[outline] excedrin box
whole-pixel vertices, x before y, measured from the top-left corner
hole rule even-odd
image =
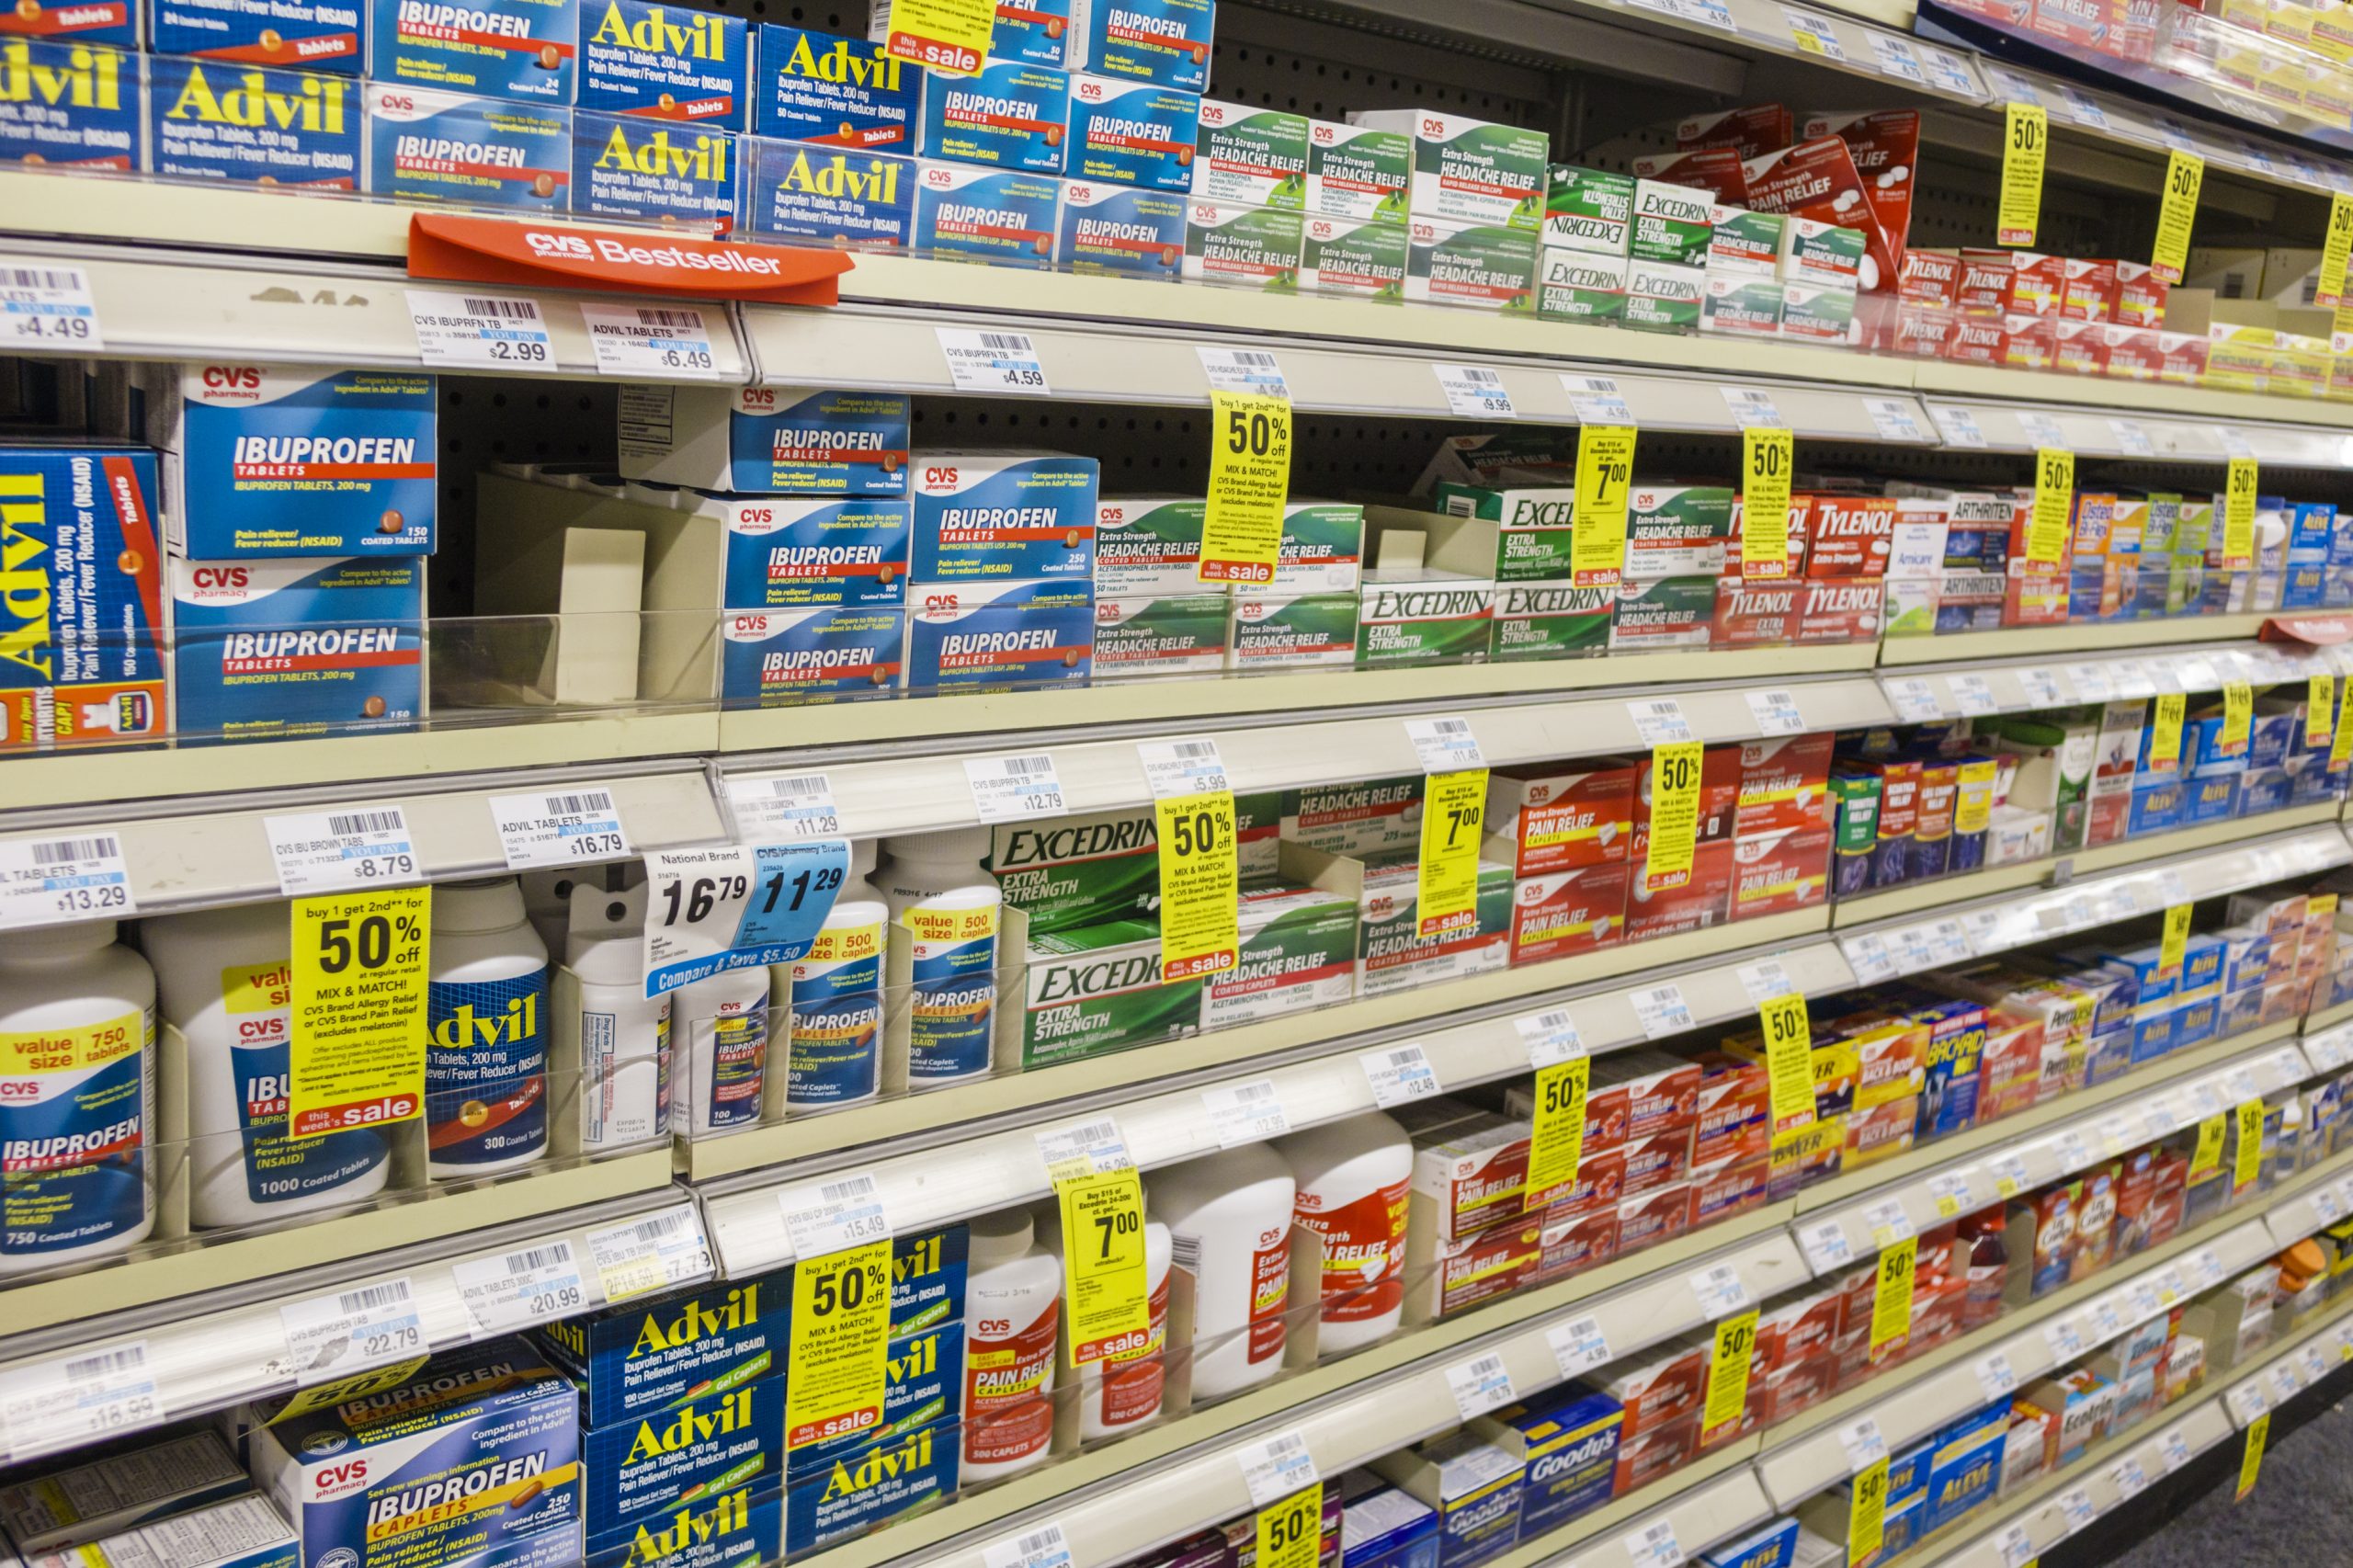
[[[904,248],[912,243],[917,165],[911,158],[754,136],[743,142],[744,186],[741,207],[744,227],[752,233],[856,245]]]
[[[90,43],[134,51],[141,43],[140,9],[129,0],[66,0],[65,4],[49,5],[38,0],[29,7],[15,7],[0,18],[0,38],[17,35],[67,43]]]
[[[1360,668],[1398,667],[1420,665],[1483,662],[1487,656],[1495,597],[1495,581],[1423,573],[1409,574],[1365,573],[1359,594],[1356,665]]]
[[[723,234],[736,227],[739,191],[738,137],[717,127],[653,121],[638,117],[581,112],[574,115],[572,152],[572,210],[575,214],[680,222],[697,229]]]
[[[549,105],[570,106],[576,97],[580,0],[371,0],[367,74],[380,87],[398,85]]]
[[[1027,1070],[1082,1060],[1108,1051],[1199,1033],[1202,982],[1199,977],[1170,981],[1163,973],[1160,926],[1155,919],[1131,919],[1034,936],[1028,946],[1025,968],[1026,1005],[1017,1037],[1021,1069]]]
[[[1204,97],[1199,101],[1198,161],[1191,174],[1191,193],[1208,200],[1297,210],[1307,210],[1306,191],[1309,162],[1310,121],[1302,115]]]
[[[734,132],[750,129],[752,33],[744,20],[714,12],[689,9],[665,0],[590,0],[582,19],[580,73],[575,107],[580,109],[714,126]]]
[[[1538,274],[1538,309],[1544,319],[1615,323],[1625,314],[1630,264],[1624,256],[1549,247],[1542,253]]]
[[[1229,603],[1223,592],[1211,592],[1163,597],[1097,597],[1094,667],[1096,678],[1211,673],[1222,670],[1226,665]]]
[[[1337,219],[1309,214],[1305,219],[1298,283],[1302,292],[1363,299],[1386,303],[1403,301],[1411,251],[1411,238],[1406,225],[1400,222]]]
[[[167,176],[351,190],[360,187],[362,152],[360,87],[348,77],[159,57],[148,62],[147,131],[151,172]]]
[[[777,136],[868,152],[915,153],[916,120],[923,108],[923,69],[883,53],[882,44],[765,22],[761,24],[758,85],[752,106],[752,129],[766,136]],[[887,20],[888,7],[874,14],[878,26]]]
[[[1061,171],[1074,180],[1108,181],[1181,194],[1194,191],[1200,101],[1194,94],[1134,82],[1081,74],[1069,77],[1069,145]]]
[[[1681,333],[1699,329],[1706,288],[1704,269],[1658,263],[1636,257],[1629,259],[1623,319],[1626,325],[1638,330]]]
[[[0,751],[45,750],[79,741],[158,734],[165,722],[161,574],[163,556],[156,518],[157,476],[153,453],[142,449],[0,446]]]
[[[1309,214],[1336,220],[1403,223],[1407,218],[1412,166],[1412,138],[1399,131],[1324,120],[1310,120],[1305,210]]]
[[[145,168],[142,131],[142,57],[88,42],[52,42],[0,33],[0,163],[35,163],[64,167],[132,172]]]
[[[912,574],[922,585],[1051,578],[1092,583],[1098,465],[1093,458],[1033,449],[1006,449],[994,450],[923,450],[914,455]]]
[[[722,702],[728,708],[763,708],[856,699],[897,688],[903,677],[906,611],[897,605],[851,605],[797,609],[733,612],[722,619]]]
[[[1023,911],[1032,937],[1152,915],[1158,906],[1155,819],[1150,809],[995,826],[987,864],[1007,907]],[[1240,881],[1246,883],[1275,874],[1283,809],[1280,793],[1268,791],[1236,796]]]
[[[918,157],[1056,176],[1063,171],[1072,109],[1072,83],[1068,73],[1053,67],[1010,61],[989,61],[979,74],[964,77],[926,73],[923,80],[915,152]]]
[[[919,586],[910,599],[906,685],[910,690],[996,688],[1085,680],[1091,675],[1094,620],[1091,585],[1084,580],[950,582]]]
[[[1490,651],[1493,661],[1503,662],[1597,656],[1607,652],[1616,590],[1607,585],[1579,587],[1564,582],[1500,583],[1497,586]]]
[[[1187,203],[1186,246],[1182,273],[1184,279],[1282,293],[1297,292],[1302,256],[1304,225],[1301,213],[1194,199]]]
[[[904,606],[909,562],[912,508],[908,501],[703,494],[694,510],[720,518],[725,540],[720,605],[728,609],[781,609],[839,606]]]
[[[1454,224],[1503,226],[1536,232],[1540,229],[1549,176],[1549,142],[1543,132],[1495,124],[1424,108],[1359,111],[1349,118],[1356,125],[1403,133],[1412,138],[1411,211],[1414,217]]]
[[[1185,199],[1178,194],[1099,181],[1074,179],[1064,182],[1054,250],[1056,267],[1082,275],[1144,277],[1176,281],[1181,275],[1185,239]]]
[[[1229,638],[1229,668],[1244,673],[1281,668],[1352,666],[1355,661],[1359,600],[1357,592],[1293,594],[1236,593]]]
[[[1206,90],[1215,10],[1215,0],[1070,0],[1069,65],[1074,69],[1197,93]]]
[[[1537,307],[1537,275],[1541,252],[1533,233],[1494,224],[1453,224],[1415,216],[1410,221],[1408,263],[1404,292],[1408,302],[1446,304],[1517,315],[1533,315]]]
[[[168,612],[173,637],[172,722],[187,741],[273,739],[410,727],[424,710],[423,647],[425,597],[424,562],[415,557],[353,557],[207,562],[174,559],[170,563]]]
[[[1621,259],[1628,255],[1633,212],[1635,182],[1628,176],[1567,164],[1552,164],[1550,168],[1541,233],[1545,248]]]
[[[330,71],[348,78],[361,73],[364,0],[143,0],[147,49],[155,56],[199,57],[226,64]],[[60,7],[57,14],[109,7],[95,5]],[[90,38],[88,41],[132,42],[128,37],[118,40]]]
[[[948,259],[978,259],[1038,269],[1047,266],[1053,253],[1063,182],[1049,175],[924,160],[917,163],[910,244],[918,252]]]
[[[370,81],[365,101],[369,152],[365,189],[405,202],[491,205],[558,212],[568,210],[572,161],[572,111],[568,108],[504,101]]]
[[[910,401],[904,394],[774,387],[737,388],[631,384],[621,389],[619,409],[620,473],[626,478],[747,494],[783,493],[861,497],[905,495]]]

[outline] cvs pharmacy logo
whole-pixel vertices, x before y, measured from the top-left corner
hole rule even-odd
[[[199,589],[243,589],[250,586],[250,569],[242,567],[200,565],[190,568],[192,585]]]
[[[578,234],[527,229],[524,235],[526,242],[535,256],[551,259],[590,260],[593,253],[586,238]]]
[[[207,389],[221,391],[256,391],[261,386],[262,371],[256,366],[204,366],[200,372],[201,382]]]

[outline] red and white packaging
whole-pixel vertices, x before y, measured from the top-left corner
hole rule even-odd
[[[1639,852],[1630,878],[1627,914],[1627,940],[1641,941],[1708,928],[1725,923],[1729,919],[1733,842],[1726,838],[1696,846],[1690,875],[1678,886],[1648,887]]]
[[[1624,1142],[1659,1133],[1688,1131],[1696,1124],[1698,1097],[1702,1074],[1699,1063],[1653,1048],[1629,1051],[1614,1052],[1596,1060],[1589,1077],[1593,1085],[1623,1089],[1629,1101]]]
[[[1623,1199],[1619,1206],[1620,1246],[1621,1257],[1677,1238],[1690,1229],[1691,1189],[1688,1181],[1672,1183],[1651,1191]]]
[[[2062,318],[2052,322],[2053,369],[2078,375],[2106,375],[2108,364],[2108,324]]]
[[[1626,1439],[1665,1429],[1699,1413],[1705,1353],[1694,1338],[1672,1341],[1606,1367],[1592,1381],[1597,1388],[1618,1401],[1624,1410],[1620,1438]]]
[[[2203,383],[2207,373],[2211,345],[2205,335],[2161,331],[2155,334],[2160,358],[2158,379],[2166,383],[2195,386]]]
[[[969,1465],[1014,1465],[1044,1453],[1051,1444],[1054,1421],[1053,1372],[1061,1315],[1058,1294],[1037,1307],[1025,1322],[984,1312],[976,1315],[969,1344],[977,1354],[967,1358],[962,1396],[965,1426],[964,1462]],[[1024,1291],[1015,1288],[989,1303],[999,1312],[1021,1312]],[[976,1331],[983,1320],[999,1332],[985,1334]]]
[[[1813,1285],[1760,1310],[1756,1330],[1754,1371],[1760,1371],[1768,1376],[1832,1347],[1841,1330],[1846,1304],[1845,1291],[1832,1284]]]
[[[1722,648],[1755,648],[1790,646],[1795,644],[1803,585],[1802,580],[1774,579],[1758,582],[1728,577],[1719,581],[1711,634],[1711,646]]]
[[[1845,1169],[1851,1170],[1909,1150],[1913,1145],[1919,1102],[1918,1096],[1904,1096],[1870,1108],[1859,1108],[1847,1113],[1845,1130]]]
[[[1791,495],[1787,517],[1787,546],[1789,575],[1801,574],[1806,551],[1812,497],[1802,493]],[[1728,542],[1722,577],[1727,579],[1743,578],[1743,539],[1745,528],[1745,501],[1736,494],[1733,506],[1731,537]]]
[[[1525,1212],[1525,1180],[1530,1133],[1529,1122],[1461,1107],[1457,1101],[1421,1101],[1408,1128],[1415,1148],[1411,1191],[1425,1200],[1439,1237],[1468,1235]]]
[[[1958,306],[1964,267],[1960,252],[1947,250],[1908,249],[1904,261],[1900,297],[1904,303],[1949,309]]]
[[[1517,767],[1490,773],[1485,809],[1490,857],[1513,863],[1516,876],[1523,879],[1595,866],[1625,864],[1631,836],[1638,765],[1631,758],[1607,757],[1569,765]]]
[[[1707,190],[1721,203],[1751,207],[1741,155],[1727,146],[1663,154],[1648,154],[1636,157],[1631,162],[1634,177]]]
[[[1547,961],[1614,946],[1625,939],[1625,911],[1630,868],[1621,862],[1519,879],[1515,884],[1511,935],[1511,964],[1518,965]]]
[[[1899,506],[1894,497],[1846,495],[1823,492],[1814,495],[1808,524],[1810,539],[1805,574],[1813,578],[1873,577],[1884,574]]]
[[[2143,327],[2109,324],[2097,328],[2104,350],[2103,373],[2114,378],[2153,382],[2160,378],[2165,361],[2158,331]]]
[[[2147,264],[2119,259],[2115,263],[2116,287],[2110,317],[2117,324],[2154,329],[2163,327],[2171,286],[2151,270]]]
[[[1800,602],[1796,642],[1802,645],[1840,645],[1878,641],[1886,585],[1877,575],[1808,578]]]
[[[2028,31],[2081,49],[2106,52],[2116,28],[2125,20],[2123,0],[2034,0]]]
[[[1302,1182],[1294,1198],[1293,1222],[1319,1238],[1323,1246],[1321,1320],[1326,1333],[1342,1330],[1335,1344],[1345,1344],[1347,1327],[1393,1316],[1403,1305],[1406,1223],[1411,1177],[1389,1185],[1338,1194],[1327,1193]]]
[[[2112,322],[2118,289],[2117,262],[2112,259],[2090,259],[2069,257],[2063,261],[2063,286],[2057,312],[2063,318],[2089,323]]]
[[[1775,1368],[1763,1381],[1764,1401],[1757,1419],[1768,1426],[1793,1419],[1812,1405],[1836,1393],[1840,1362],[1835,1352],[1825,1349]]]
[[[1792,117],[1785,105],[1768,103],[1699,114],[1681,119],[1677,126],[1677,149],[1688,151],[1710,148],[1732,148],[1743,160],[1791,142]]]
[[[1535,1285],[1542,1259],[1542,1226],[1525,1221],[1495,1226],[1472,1236],[1439,1241],[1428,1273],[1417,1284],[1422,1304],[1433,1318],[1441,1319],[1482,1302],[1518,1292]]]
[[[2031,315],[2013,312],[2003,317],[2003,355],[2000,363],[2009,369],[2047,369],[2052,367],[2056,353],[2055,319],[2047,315]]]
[[[2014,314],[2047,315],[2058,313],[2064,290],[2066,258],[2034,252],[1972,248],[1961,251],[1963,270],[1958,301],[1963,309]]]
[[[1738,1148],[1745,1134],[1770,1128],[1769,1078],[1763,1064],[1743,1061],[1720,1051],[1701,1052],[1695,1059],[1703,1073],[1695,1103],[1693,1157],[1695,1164],[1717,1160]]]
[[[1625,1195],[1625,1178],[1628,1162],[1628,1147],[1622,1143],[1597,1150],[1582,1150],[1574,1181],[1536,1196],[1544,1199],[1537,1211],[1545,1224],[1558,1224],[1596,1212],[1608,1212],[1614,1218],[1617,1206]]]
[[[1745,205],[1761,211],[1779,212],[1857,229],[1866,235],[1867,248],[1859,280],[1863,292],[1893,292],[1900,259],[1881,225],[1846,141],[1825,134],[1747,160],[1742,167],[1748,191]]]
[[[1683,1417],[1665,1426],[1647,1430],[1641,1434],[1621,1433],[1613,1478],[1613,1495],[1622,1496],[1679,1470],[1697,1456],[1701,1412],[1695,1408]]]
[[[1914,109],[1810,114],[1800,130],[1801,138],[1836,136],[1846,143],[1888,254],[1881,275],[1885,290],[1894,290],[1908,243],[1909,226],[1918,160],[1919,114]]]
[[[1734,823],[1735,835],[1824,825],[1828,776],[1836,740],[1835,733],[1826,733],[1765,738],[1738,744],[1740,768]]]
[[[1891,352],[1933,358],[1948,358],[1949,342],[1961,315],[1956,308],[1907,304],[1903,305],[1895,316],[1895,340],[1888,346]]]
[[[1609,1263],[1618,1256],[1619,1225],[1616,1203],[1563,1221],[1546,1211],[1538,1283],[1549,1284]]]
[[[1691,1171],[1692,1128],[1688,1127],[1631,1138],[1621,1147],[1624,1165],[1623,1185],[1620,1199],[1648,1192],[1688,1178]]]
[[[1825,825],[1775,830],[1733,840],[1734,869],[1730,920],[1740,921],[1819,905],[1826,901],[1832,831]]]
[[[1966,310],[1956,312],[1945,339],[1944,358],[1958,362],[1999,366],[2005,362],[2006,341],[2003,316],[1983,312]]]
[[[2012,1115],[2034,1106],[2040,1095],[2044,1062],[2045,1029],[2040,1018],[2029,1018],[1989,1008],[1980,1062],[1977,1118],[1980,1124]]]

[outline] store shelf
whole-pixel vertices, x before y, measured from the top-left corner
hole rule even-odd
[[[2231,422],[2237,452],[2228,449],[2216,424],[2133,412],[2152,405],[2123,397],[2109,406],[2120,413],[2095,414],[2061,408],[2039,409],[1989,397],[1965,400],[1928,399],[1927,413],[1949,436],[1973,428],[1984,441],[1957,440],[1995,451],[2027,452],[2052,446],[2086,457],[2222,465],[2234,456],[2253,456],[2267,467],[2313,468],[2334,472],[2353,463],[2353,437],[2339,432],[2264,422],[2279,417],[2279,411],[2259,414],[2250,411]],[[1968,416],[1968,426],[1957,426],[1951,412],[1957,408]],[[2104,387],[2120,383],[2095,378],[2093,384]]]
[[[1753,1436],[1719,1448],[1651,1484],[1616,1499],[1559,1528],[1521,1542],[1514,1551],[1494,1561],[1494,1568],[1651,1568],[1659,1559],[1643,1544],[1657,1523],[1668,1523],[1686,1561],[1694,1561],[1710,1547],[1764,1523],[1773,1511],[1750,1465],[1758,1443]]]
[[[2353,1019],[2353,1000],[2336,1004],[2307,1015],[2303,1028],[2307,1051],[2311,1051],[2320,1038],[2326,1037],[2331,1051],[2344,1053],[2347,1060],[2353,1060],[2353,1033],[2341,1027]]]
[[[2336,650],[2291,643],[2192,642],[2140,654],[2107,653],[2075,661],[2018,659],[1905,667],[1902,674],[1881,674],[1880,683],[1900,722],[1914,722],[2038,710],[2080,703],[2146,698],[2164,692],[2214,693],[2233,680],[2262,685],[2341,674]]]
[[[123,1270],[96,1270],[61,1282],[73,1295],[73,1311],[58,1312],[43,1285],[10,1289],[9,1358],[0,1361],[0,1382],[20,1388],[36,1369],[133,1344],[141,1345],[154,1396],[144,1426],[339,1379],[364,1368],[512,1331],[510,1324],[486,1327],[468,1304],[458,1271],[479,1290],[484,1283],[468,1265],[481,1263],[489,1279],[511,1278],[523,1252],[565,1244],[574,1262],[579,1303],[560,1315],[592,1310],[608,1302],[608,1283],[627,1295],[694,1283],[710,1277],[710,1256],[695,1206],[665,1184],[658,1188],[521,1221],[528,1209],[464,1205],[460,1199],[420,1206],[471,1212],[472,1224],[438,1231],[434,1241],[402,1245],[399,1209],[361,1216],[371,1235],[364,1267],[350,1261],[253,1277],[193,1300],[181,1294],[202,1286],[204,1250],[182,1254],[169,1283],[144,1298],[108,1289]],[[415,1320],[411,1331],[372,1363],[346,1337],[324,1342],[308,1365],[300,1364],[283,1310],[332,1300],[343,1292],[405,1278]],[[18,1423],[0,1433],[9,1461],[68,1444]],[[325,1227],[313,1223],[300,1231],[304,1259],[319,1256],[313,1240]],[[525,1194],[548,1177],[486,1188],[491,1194]],[[290,1249],[283,1233],[273,1240],[281,1265]],[[656,1256],[656,1240],[667,1243],[667,1256]]]
[[[2047,627],[2025,627],[1949,635],[1888,638],[1881,645],[1879,665],[1886,666],[1955,663],[2084,653],[2177,643],[2188,638],[2201,644],[2256,637],[2269,616],[2249,613],[2143,620],[2113,624],[2075,624]]]

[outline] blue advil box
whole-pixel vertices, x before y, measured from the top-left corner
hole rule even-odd
[[[288,187],[357,191],[360,182],[363,148],[360,84],[347,77],[158,56],[149,62],[147,135],[151,172],[172,177],[274,184]]]
[[[0,600],[0,754],[161,733],[166,719],[163,654],[163,554],[157,514],[158,477],[154,453],[146,449],[0,445],[0,540],[6,540],[6,589]]]
[[[363,0],[145,0],[147,47],[154,56],[193,56],[220,63],[323,71],[354,78],[362,74]]]
[[[703,233],[724,233],[734,229],[738,209],[737,137],[714,126],[681,124],[625,115],[577,112],[574,117],[572,159],[572,211],[580,214],[681,222]]]
[[[58,167],[135,172],[146,168],[142,139],[142,57],[87,41],[52,42],[0,33],[0,163],[37,162]]]
[[[751,94],[751,32],[744,19],[645,0],[590,0],[590,9],[581,19],[580,76],[576,108],[741,131],[748,127]]]
[[[587,1539],[585,1568],[756,1568],[783,1556],[783,1491],[770,1476],[765,1488],[750,1484],[682,1505],[666,1513]]]
[[[912,241],[917,165],[912,159],[877,152],[852,151],[763,136],[746,139],[742,207],[744,225],[751,233],[855,246],[905,248]]]
[[[888,56],[880,44],[799,28],[764,23],[759,31],[759,63],[754,129],[761,135],[854,150],[913,155],[922,100],[922,68]],[[887,16],[887,5],[875,10],[878,23]]]
[[[961,1426],[952,1419],[870,1441],[824,1465],[793,1475],[787,1486],[785,1552],[790,1559],[870,1531],[901,1517],[952,1499],[957,1490],[961,1443]]]

